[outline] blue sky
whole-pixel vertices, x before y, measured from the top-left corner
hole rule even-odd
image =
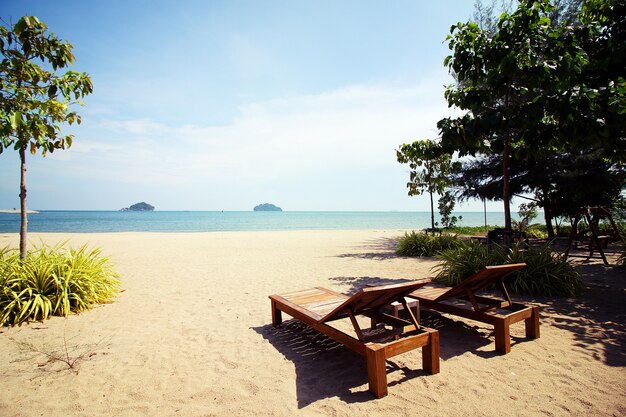
[[[395,150],[403,142],[437,137],[436,121],[452,113],[443,98],[444,86],[453,82],[442,63],[448,51],[445,39],[452,24],[471,18],[474,0],[406,1],[36,1],[2,1],[0,15],[5,22],[29,13],[44,21],[54,33],[73,44],[76,61],[73,70],[89,72],[95,89],[79,110],[84,123],[63,130],[76,135],[72,148],[45,157],[31,156],[28,161],[28,199],[30,209],[116,210],[139,201],[147,201],[159,210],[250,210],[258,203],[271,202],[287,210],[429,210],[427,196],[407,197],[408,167],[396,162]],[[7,151],[0,155],[0,208],[18,207],[19,166],[17,152]],[[463,210],[482,210],[482,202],[461,205]],[[493,203],[487,208],[501,211],[501,203]]]

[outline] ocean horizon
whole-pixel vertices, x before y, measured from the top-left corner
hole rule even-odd
[[[293,211],[271,212],[237,211],[160,211],[138,212],[130,211],[42,210],[28,216],[28,231],[33,232],[56,233],[157,232],[195,232],[316,230],[416,230],[430,227],[430,212],[382,211]],[[18,233],[20,226],[20,215],[15,213],[0,213],[0,233]],[[467,212],[454,212],[457,217],[463,217],[457,222],[457,226],[480,226],[485,224],[485,212]],[[505,222],[503,212],[487,212],[487,225],[501,225]],[[439,221],[439,217],[436,213],[434,221]]]

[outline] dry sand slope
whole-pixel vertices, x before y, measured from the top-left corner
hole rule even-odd
[[[626,415],[626,314],[625,273],[598,265],[583,266],[589,293],[581,300],[531,300],[541,305],[541,338],[535,341],[524,340],[523,323],[512,326],[513,346],[510,355],[496,355],[490,330],[482,324],[432,316],[424,320],[441,331],[441,374],[429,375],[422,371],[420,349],[388,360],[389,396],[376,401],[367,391],[366,360],[291,320],[277,330],[271,327],[269,295],[319,285],[347,293],[367,284],[428,277],[434,260],[400,258],[393,255],[393,243],[401,231],[301,231],[281,232],[62,234],[30,234],[31,241],[52,243],[67,239],[75,246],[88,242],[111,256],[122,279],[124,291],[114,302],[79,315],[0,330],[0,416],[190,416],[311,415],[328,416],[377,415],[410,416]],[[65,352],[66,345],[70,360],[78,359],[73,373],[62,361],[48,361],[42,353]],[[0,235],[0,247],[17,244],[17,235]]]

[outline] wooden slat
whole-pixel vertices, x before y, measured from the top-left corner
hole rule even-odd
[[[275,298],[279,297],[283,303],[291,303],[293,309],[302,309],[302,313],[305,314],[318,321],[350,297],[321,287],[316,288],[293,292],[282,295],[274,295],[269,298]]]
[[[434,284],[430,284],[408,294],[412,297],[419,299],[435,300],[443,294],[449,291],[450,287],[438,286]]]
[[[335,315],[341,315],[343,311],[350,309],[356,314],[362,314],[363,311],[368,310],[377,309],[389,304],[393,300],[399,299],[411,292],[429,283],[431,279],[425,279],[420,281],[408,283],[386,285],[374,287],[367,287],[360,290],[359,291],[321,319],[321,321],[328,321],[333,320]]]
[[[438,299],[438,302],[448,298],[452,298],[464,295],[465,291],[475,292],[481,290],[506,278],[518,270],[526,266],[525,262],[517,264],[500,265],[492,266],[487,266],[482,270],[465,279],[460,283],[453,287],[446,293],[441,295]]]

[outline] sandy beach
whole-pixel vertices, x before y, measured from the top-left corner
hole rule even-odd
[[[322,286],[347,294],[368,284],[398,282],[430,276],[435,260],[396,257],[392,246],[403,231],[293,231],[270,232],[58,234],[29,234],[30,243],[69,241],[75,248],[85,243],[102,248],[104,254],[111,257],[122,280],[123,292],[112,302],[81,314],[0,330],[0,416],[36,416],[378,416],[626,416],[626,272],[594,263],[580,265],[588,292],[581,300],[516,298],[541,307],[541,338],[525,340],[523,323],[511,326],[512,350],[507,356],[495,353],[492,332],[486,325],[449,317],[425,316],[424,323],[441,331],[441,373],[431,376],[421,369],[421,350],[405,353],[387,362],[389,395],[376,401],[367,390],[366,360],[291,320],[275,330],[271,325],[269,294]],[[66,352],[75,360],[74,371],[60,361],[49,361],[44,353]],[[1,234],[0,247],[19,243],[16,234]]]

